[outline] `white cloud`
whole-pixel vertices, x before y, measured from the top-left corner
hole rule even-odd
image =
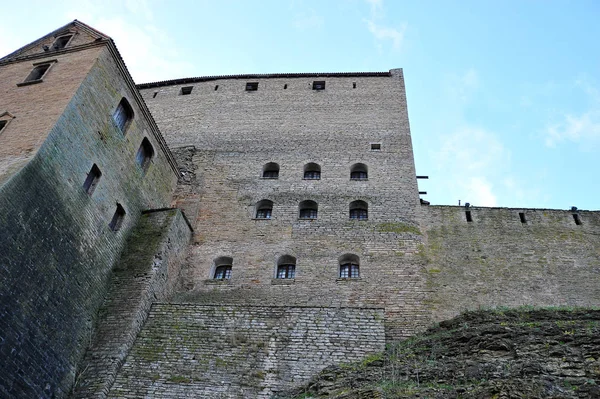
[[[586,142],[590,144],[600,140],[600,112],[596,110],[592,110],[579,115],[568,114],[564,116],[564,120],[560,123],[547,126],[546,131],[546,138],[545,142],[547,146],[554,147],[559,143],[565,141],[580,143]]]
[[[370,17],[362,20],[366,23],[369,31],[377,41],[378,47],[381,47],[384,42],[391,41],[394,50],[400,50],[405,39],[405,34],[407,27],[406,23],[401,24],[399,27],[392,27],[384,25],[380,21],[384,18],[383,5],[383,0],[365,0],[370,6]]]
[[[446,192],[457,199],[479,206],[497,206],[497,194],[492,183],[496,175],[509,168],[510,160],[510,153],[494,134],[484,129],[467,126],[463,126],[450,134],[442,135],[440,147],[434,153],[432,158],[437,160],[436,168],[442,181],[443,188]]]

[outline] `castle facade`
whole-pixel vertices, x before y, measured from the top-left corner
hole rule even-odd
[[[77,20],[0,59],[0,271],[0,395],[9,398],[32,397],[271,397],[304,382],[326,365],[355,361],[382,350],[386,342],[405,338],[466,309],[500,306],[598,306],[600,302],[600,213],[594,211],[433,206],[419,198],[402,69],[379,72],[247,75],[199,77],[135,85],[112,39]]]

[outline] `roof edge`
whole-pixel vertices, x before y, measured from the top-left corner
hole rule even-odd
[[[385,72],[345,72],[323,73],[282,73],[260,74],[247,74],[225,75],[220,75],[196,77],[184,78],[161,81],[137,84],[137,89],[145,89],[149,88],[174,85],[228,79],[255,79],[278,78],[292,78],[315,77],[388,77],[392,76],[391,71]]]

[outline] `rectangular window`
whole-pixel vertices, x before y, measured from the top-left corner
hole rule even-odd
[[[381,143],[371,143],[371,150],[374,151],[380,151],[381,149]]]
[[[74,35],[66,35],[64,36],[58,37],[55,41],[53,45],[53,49],[55,50],[59,50],[65,48],[70,41],[73,36]]]
[[[574,214],[572,215],[576,225],[582,225],[582,222],[579,214]]]
[[[525,224],[527,222],[526,220],[525,213],[523,212],[519,212],[519,215],[521,223]]]
[[[325,90],[325,81],[314,81],[312,86],[313,90],[322,91],[320,90]]]
[[[53,64],[53,62],[48,62],[42,64],[36,65],[23,82],[17,84],[18,86],[42,82],[44,77],[47,73],[50,68]]]
[[[193,86],[189,86],[185,87],[182,87],[181,90],[181,94],[183,95],[187,95],[191,94],[192,90],[193,90]]]
[[[3,130],[7,123],[7,121],[5,120],[0,120],[0,133]]]
[[[467,222],[471,222],[473,221],[471,213],[471,211],[465,211],[466,220]]]
[[[92,195],[99,181],[102,174],[100,170],[95,163],[88,174],[83,186],[88,195]]]
[[[258,82],[250,82],[246,83],[246,91],[257,91],[258,89]]]

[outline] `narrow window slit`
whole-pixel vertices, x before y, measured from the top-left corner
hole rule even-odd
[[[219,85],[215,85],[214,91],[217,91],[219,87]]]
[[[582,225],[582,222],[579,214],[574,214],[572,215],[576,225]]]
[[[117,203],[117,207],[114,214],[109,226],[112,231],[118,231],[121,227],[126,213],[124,209],[121,205],[122,204]]]
[[[288,85],[286,84],[284,84],[284,89],[287,89],[288,87]]]
[[[93,193],[102,175],[100,170],[95,163],[88,174],[83,186],[87,194],[91,196]]]
[[[519,212],[519,215],[521,223],[525,224],[527,222],[526,220],[525,213],[523,212]]]
[[[157,98],[156,97],[158,93],[158,91],[156,92],[154,92],[153,97],[153,98]]]
[[[466,219],[467,222],[471,222],[473,221],[471,213],[471,211],[465,211]]]
[[[356,82],[353,82],[353,87],[355,90],[356,86]]]

